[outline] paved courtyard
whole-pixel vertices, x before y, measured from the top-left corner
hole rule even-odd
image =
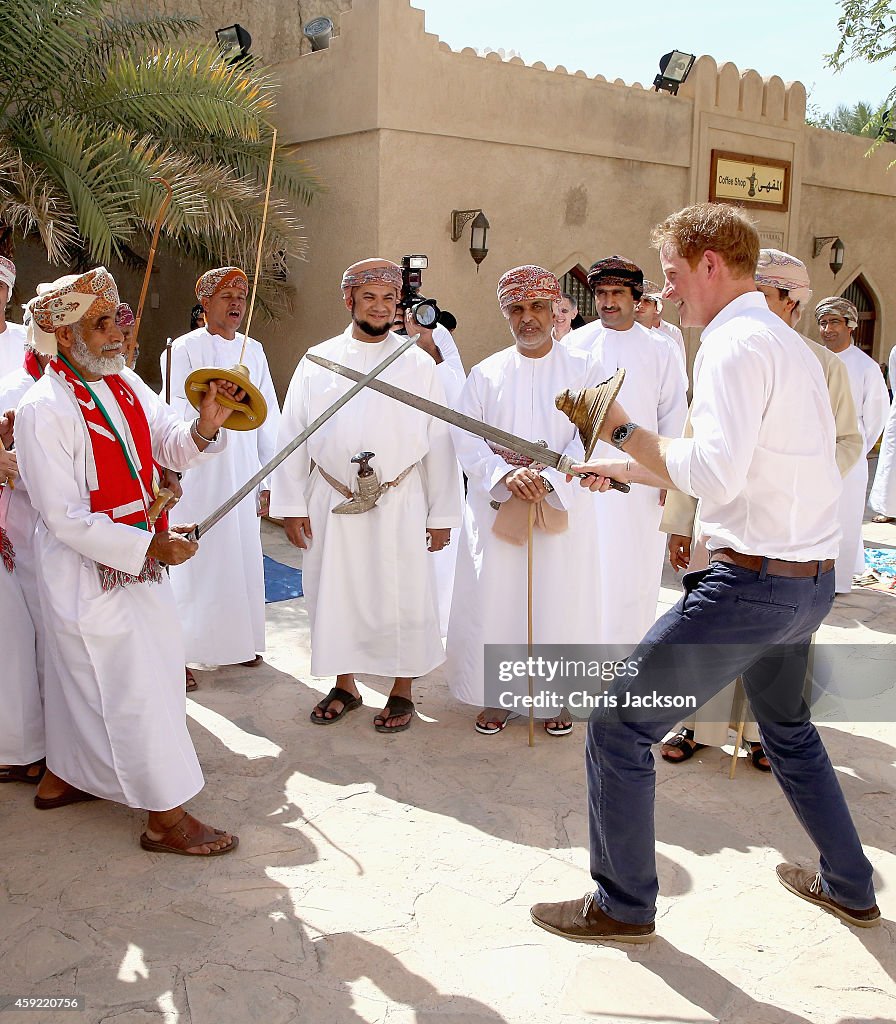
[[[714,1021],[759,1024],[880,1024],[896,1020],[896,725],[822,725],[822,732],[876,871],[883,927],[857,930],[784,892],[773,869],[781,859],[813,864],[813,851],[773,781],[741,759],[735,780],[728,780],[729,752],[707,749],[681,768],[658,761],[657,839],[661,892],[656,941],[648,946],[582,946],[551,936],[529,923],[532,902],[577,897],[589,889],[581,724],[568,739],[549,738],[540,729],[530,750],[522,720],[492,738],[474,733],[470,710],[453,701],[440,671],[414,684],[419,716],[408,732],[388,738],[373,731],[372,718],[388,690],[383,680],[364,679],[365,707],[329,729],[311,725],[307,713],[330,682],[309,675],[308,627],[302,598],[268,605],[268,648],[263,666],[198,673],[200,688],[188,703],[191,727],[208,784],[191,806],[202,819],[240,834],[238,853],[207,861],[141,852],[141,814],[99,802],[37,813],[27,786],[1,787],[0,993],[29,996],[79,995],[87,1002],[84,1014],[0,1012],[0,1022],[87,1021],[120,1024],[313,1024],[534,1024],[590,1020],[602,1024],[685,1024]],[[837,601],[823,634],[874,651],[896,639],[896,595],[861,590]],[[265,523],[265,550],[279,561],[298,564],[278,527]],[[866,541],[896,547],[896,527],[866,525]],[[663,603],[676,597],[674,576],[664,580]],[[894,657],[880,671],[894,672]]]

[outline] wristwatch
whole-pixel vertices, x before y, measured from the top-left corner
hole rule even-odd
[[[623,449],[624,445],[638,428],[638,425],[632,422],[629,422],[614,429],[611,435],[611,441],[613,445],[619,449]]]

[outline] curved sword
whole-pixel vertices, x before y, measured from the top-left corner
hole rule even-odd
[[[400,402],[531,459],[541,465],[552,467],[563,473],[575,476],[586,476],[591,474],[573,473],[572,466],[576,464],[569,456],[559,453],[464,414],[382,381],[370,380],[365,386]],[[305,357],[314,363],[355,381],[361,381],[361,374],[352,369],[309,352]],[[627,493],[631,490],[630,485],[613,480],[610,488]]]

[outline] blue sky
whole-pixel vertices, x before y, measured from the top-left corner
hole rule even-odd
[[[720,0],[641,0],[635,3],[606,5],[597,0],[490,0],[412,0],[412,5],[425,11],[427,31],[436,33],[453,48],[471,47],[516,50],[528,64],[540,60],[550,68],[562,63],[566,68],[649,85],[658,70],[658,57],[673,49],[713,56],[720,63],[731,60],[742,70],[753,68],[763,75],[779,74],[785,81],[801,80],[809,92],[809,102],[827,113],[839,103],[880,102],[896,83],[893,63],[854,64],[838,74],[824,67],[824,54],[832,51],[838,43],[837,20],[842,10],[834,0],[780,0],[776,2],[731,4]]]

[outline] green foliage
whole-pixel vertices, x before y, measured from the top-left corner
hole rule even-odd
[[[13,234],[38,234],[53,264],[106,262],[113,257],[134,261],[147,242],[166,192],[157,179],[171,183],[174,195],[161,234],[168,248],[207,266],[234,263],[253,270],[263,212],[265,184],[272,140],[271,114],[276,92],[268,75],[250,61],[227,63],[215,47],[194,45],[188,38],[199,27],[194,20],[178,17],[129,18],[119,15],[112,0],[4,0],[0,26],[0,241]],[[292,209],[295,202],[308,203],[322,187],[306,164],[286,149],[277,148],[264,248],[264,265],[259,287],[259,304],[272,315],[288,306],[291,292],[283,283],[286,256],[303,257],[304,239]]]
[[[896,11],[891,0],[839,0],[843,12],[838,21],[840,40],[836,49],[825,57],[827,65],[838,71],[853,61],[881,62],[896,57]],[[895,85],[882,104],[867,117],[860,131],[855,131],[859,117],[858,108],[866,105],[858,104],[852,116],[846,108],[838,107],[834,114],[826,116],[833,122],[818,125],[875,138],[869,154],[882,143],[884,135],[896,122],[896,89]],[[842,119],[838,116],[841,111],[846,111]],[[852,127],[835,127],[838,123]],[[808,117],[810,123],[819,124]]]
[[[842,104],[838,105],[833,112],[822,113],[816,105],[811,106],[807,114],[807,123],[823,129],[872,138],[877,137],[881,119],[887,112],[886,102],[875,106],[860,101],[853,106]]]

